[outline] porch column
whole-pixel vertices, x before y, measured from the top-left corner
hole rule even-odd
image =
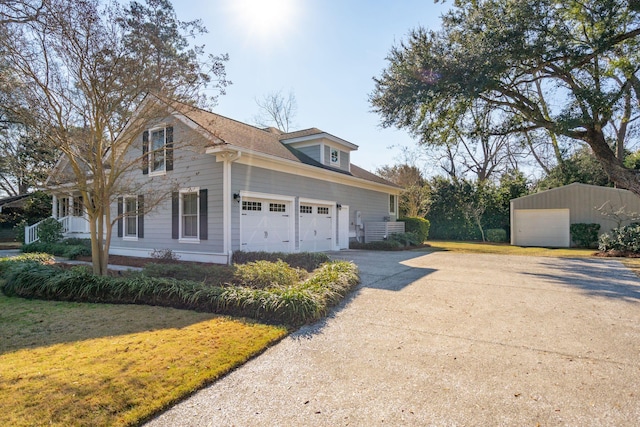
[[[232,236],[231,223],[233,196],[231,185],[231,164],[240,157],[240,152],[232,151],[223,151],[225,152],[216,153],[216,162],[223,162],[223,252],[229,256],[228,262],[231,262],[230,254],[232,249],[231,240]]]
[[[58,199],[56,195],[53,195],[52,198],[52,217],[57,219],[58,217]]]

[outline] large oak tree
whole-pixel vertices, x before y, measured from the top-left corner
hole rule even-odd
[[[616,153],[616,144],[620,147],[626,136],[625,120],[636,116],[640,102],[640,90],[638,46],[640,31],[639,1],[631,0],[456,0],[453,9],[442,17],[442,27],[438,32],[419,28],[411,31],[406,40],[393,47],[388,57],[389,65],[375,81],[376,87],[370,98],[374,110],[381,115],[383,126],[394,126],[408,130],[426,144],[439,143],[434,139],[441,127],[466,114],[473,103],[478,101],[493,109],[494,113],[509,118],[493,133],[500,134],[539,131],[588,144],[612,181],[640,195],[640,172],[626,168]]]

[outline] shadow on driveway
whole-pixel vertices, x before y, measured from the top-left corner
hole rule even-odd
[[[382,251],[348,250],[349,251],[334,252],[330,253],[330,258],[355,262],[358,267],[361,281],[359,288],[366,288],[393,291],[400,291],[412,283],[436,271],[435,269],[419,267],[414,267],[409,265],[411,260],[417,258],[429,255],[432,252],[396,251]]]
[[[525,274],[556,282],[563,285],[581,289],[588,295],[609,298],[620,299],[630,302],[636,303],[640,302],[640,279],[629,269],[624,266],[620,261],[614,260],[588,259],[551,259],[540,263],[547,268],[558,273],[546,273],[526,272]]]
[[[291,335],[291,339],[308,339],[321,333],[324,327],[355,299],[364,288],[398,292],[414,282],[436,271],[436,269],[415,267],[407,265],[410,260],[430,254],[430,252],[423,252],[401,251],[396,252],[353,250],[330,252],[329,255],[332,260],[341,260],[354,262],[358,266],[360,279],[360,283],[357,288],[320,320],[310,325],[304,326]]]

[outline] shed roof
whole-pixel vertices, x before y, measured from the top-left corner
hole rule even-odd
[[[532,194],[511,199],[512,202],[543,197],[546,197],[554,193],[589,191],[596,191],[611,192],[612,194],[633,195],[629,190],[610,187],[599,186],[581,183],[571,183],[571,184],[542,191]]]

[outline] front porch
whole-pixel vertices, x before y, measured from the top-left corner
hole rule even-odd
[[[56,219],[62,226],[62,230],[64,238],[90,238],[89,222],[83,205],[82,198],[78,195],[53,195],[52,200],[52,218]],[[25,245],[39,240],[38,231],[40,225],[42,221],[25,228]]]

